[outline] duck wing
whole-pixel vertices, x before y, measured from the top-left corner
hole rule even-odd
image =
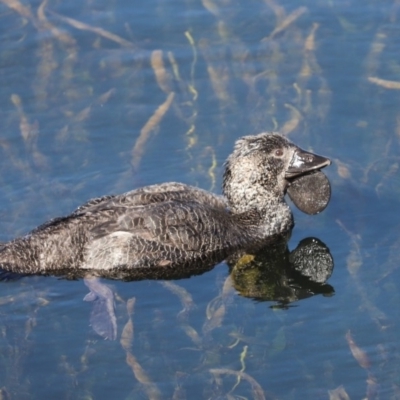
[[[180,183],[171,182],[161,184],[151,185],[119,195],[110,195],[97,198],[91,200],[76,209],[72,215],[78,215],[84,213],[89,213],[122,207],[124,209],[131,207],[143,206],[151,204],[160,203],[177,200],[178,201],[195,201],[206,204],[216,208],[227,209],[226,199],[222,196],[214,194],[198,188]]]
[[[180,250],[189,251],[202,251],[212,240],[219,248],[231,225],[229,211],[215,208],[193,201],[170,200],[145,206],[140,206],[125,208],[115,208],[102,211],[101,222],[92,228],[90,232],[91,237],[95,240],[111,236],[119,232],[129,233],[132,240],[143,242],[142,245],[149,243],[173,247]]]
[[[96,215],[97,222],[91,225],[90,229],[87,233],[88,240],[85,246],[82,269],[103,271],[175,266],[180,265],[190,266],[195,262],[200,261],[205,263],[222,261],[230,252],[246,244],[248,235],[235,220],[235,216],[231,214],[229,210],[211,207],[194,201],[175,201],[125,208],[116,208],[104,210]]]

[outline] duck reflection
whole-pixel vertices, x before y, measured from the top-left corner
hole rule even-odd
[[[311,237],[301,240],[295,249],[290,251],[288,245],[288,238],[281,238],[251,253],[237,253],[230,256],[226,261],[229,268],[229,275],[227,279],[228,286],[232,287],[239,295],[258,301],[264,301],[275,302],[270,307],[277,308],[289,308],[291,303],[317,295],[330,296],[334,295],[334,288],[326,283],[332,274],[334,266],[334,261],[329,249],[322,241],[317,238]],[[91,303],[90,325],[96,333],[105,339],[113,340],[117,338],[117,322],[114,301],[115,293],[104,280],[121,280],[129,282],[146,279],[151,280],[179,280],[202,274],[212,269],[217,263],[207,260],[190,264],[175,265],[174,268],[154,269],[148,268],[94,271],[86,272],[82,270],[61,270],[44,273],[39,275],[55,275],[68,280],[82,279],[90,291],[83,300]],[[20,274],[0,270],[0,280],[5,282],[22,278],[33,274]]]
[[[310,237],[301,240],[296,248],[290,252],[286,241],[282,241],[273,246],[266,247],[253,255],[243,255],[229,260],[230,276],[234,287],[240,295],[260,301],[274,301],[278,303],[273,307],[287,308],[290,303],[319,294],[329,296],[334,294],[334,288],[326,282],[332,274],[334,265],[333,258],[327,246],[317,238]]]
[[[323,242],[316,238],[311,237],[301,240],[295,250],[289,251],[287,240],[282,239],[259,250],[253,254],[236,254],[231,256],[227,262],[230,272],[229,278],[232,286],[239,295],[259,301],[270,301],[277,302],[271,307],[288,308],[291,303],[319,294],[330,296],[334,294],[334,288],[326,283],[333,271],[334,261],[329,249]],[[110,288],[98,278],[119,279],[127,281],[133,281],[143,279],[152,279],[175,280],[201,274],[209,270],[214,266],[207,263],[196,263],[189,266],[166,269],[162,275],[157,269],[119,271],[118,276],[115,272],[105,271],[101,274],[83,276],[84,281],[90,292],[83,300],[94,302],[90,320],[91,326],[101,336],[107,339],[117,339],[117,327],[114,309],[114,296]],[[78,277],[68,275],[69,279]]]
[[[239,295],[259,301],[265,301],[276,302],[270,307],[288,308],[291,303],[319,294],[330,296],[334,294],[334,290],[332,286],[326,283],[333,271],[334,261],[329,249],[323,242],[316,238],[311,237],[301,240],[294,250],[289,251],[287,239],[283,238],[250,254],[237,253],[230,256],[227,262],[229,269],[229,279],[231,285]],[[95,332],[105,339],[115,340],[117,336],[117,326],[114,302],[114,293],[104,280],[109,279],[115,279],[127,281],[135,281],[144,279],[159,280],[175,280],[187,278],[201,274],[213,268],[216,264],[205,261],[181,266],[177,265],[173,268],[159,269],[130,269],[115,271],[93,271],[85,274],[82,270],[69,271],[57,271],[56,275],[66,279],[82,279],[90,292],[83,298],[92,304],[90,319],[90,324]],[[25,275],[3,271],[1,275],[2,281],[19,279]]]

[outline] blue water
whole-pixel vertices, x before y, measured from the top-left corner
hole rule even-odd
[[[1,241],[11,240],[51,218],[67,214],[87,199],[164,181],[181,181],[220,193],[223,163],[238,137],[263,131],[287,129],[289,137],[302,147],[332,158],[333,164],[325,171],[332,184],[332,199],[325,212],[310,217],[294,209],[296,223],[289,245],[290,251],[305,237],[317,237],[329,247],[335,265],[329,281],[335,295],[317,295],[294,301],[286,308],[276,307],[277,301],[255,301],[227,288],[230,271],[224,262],[202,275],[173,282],[191,295],[193,307],[183,313],[179,297],[159,281],[107,282],[116,295],[117,341],[105,341],[89,327],[91,304],[82,300],[88,291],[83,282],[49,277],[28,277],[0,282],[0,390],[5,398],[167,399],[250,398],[306,399],[327,398],[340,386],[352,398],[386,399],[399,397],[399,294],[400,276],[399,203],[400,195],[399,158],[400,124],[398,115],[400,91],[369,82],[368,76],[400,82],[399,47],[399,9],[395,2],[354,1],[307,2],[236,2],[156,0],[149,2],[73,2],[47,5],[45,13],[53,31],[35,15],[40,2],[29,2],[32,17],[24,17],[4,1],[0,5],[0,127]],[[172,105],[150,134],[136,169],[132,168],[134,146],[143,126],[172,90],[175,94]],[[127,352],[118,339],[128,319],[126,301],[136,297],[132,320],[134,328],[132,347],[135,369],[127,361]],[[80,30],[51,12],[97,27],[133,43],[130,48],[84,28]],[[153,50],[161,50],[164,66],[170,77],[163,89],[157,82],[151,60]],[[308,8],[285,26],[285,18],[303,6]],[[314,46],[304,51],[305,41],[314,29]],[[364,352],[355,357],[352,353],[356,347]],[[21,109],[17,107],[15,94],[20,97]],[[281,31],[266,39],[280,25]],[[69,41],[62,40],[61,33],[68,34]],[[174,78],[174,62],[180,72]],[[28,139],[23,137],[28,123]],[[349,331],[353,342],[345,340]]]

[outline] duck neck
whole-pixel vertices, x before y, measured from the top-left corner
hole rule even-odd
[[[244,228],[252,230],[256,236],[262,239],[274,236],[279,235],[292,229],[294,224],[292,212],[284,200],[282,201],[272,201],[267,204],[259,205],[256,207],[246,206],[237,207],[237,205],[232,206],[231,209],[235,216]]]
[[[254,227],[263,238],[280,234],[289,230],[293,227],[293,219],[291,211],[289,207],[285,202],[283,190],[274,184],[273,177],[270,177],[267,185],[259,179],[249,179],[249,176],[245,177],[238,174],[233,174],[230,176],[225,176],[223,190],[224,194],[227,198],[230,209],[247,227]]]

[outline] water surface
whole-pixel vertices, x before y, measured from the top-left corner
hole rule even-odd
[[[262,301],[244,296],[246,288],[233,286],[226,262],[202,275],[166,283],[148,280],[135,282],[107,281],[116,295],[117,341],[104,341],[89,326],[91,305],[83,300],[88,288],[81,282],[49,277],[24,277],[1,282],[0,389],[4,398],[184,399],[233,398],[276,399],[352,398],[386,399],[400,397],[399,364],[399,208],[400,68],[398,54],[399,8],[397,2],[354,1],[305,2],[267,0],[244,2],[203,0],[197,2],[181,0],[141,2],[20,2],[5,0],[0,1],[0,53],[1,241],[9,240],[54,217],[67,214],[91,197],[126,191],[144,185],[173,180],[220,192],[223,163],[238,136],[272,130],[281,131],[302,147],[331,157],[334,164],[325,171],[332,182],[333,199],[321,215],[307,216],[294,209],[296,224],[288,247],[292,251],[304,237],[317,237],[329,247],[335,266],[328,283],[335,292],[288,299],[284,307],[269,295]],[[128,342],[119,339],[128,321],[135,332]],[[130,323],[127,302],[134,297]]]

